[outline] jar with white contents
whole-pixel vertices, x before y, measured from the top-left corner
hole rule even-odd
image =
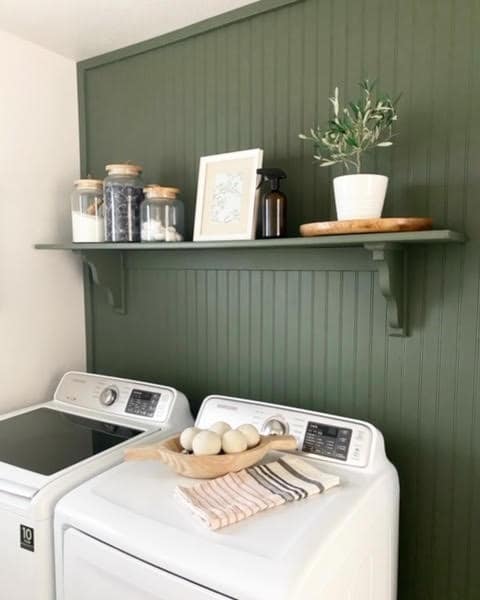
[[[72,221],[72,238],[73,242],[104,242],[103,186],[102,180],[87,179],[81,179],[74,182],[74,190],[71,197]]]
[[[157,185],[148,185],[144,190],[145,198],[141,205],[141,238],[142,242],[176,242],[183,241],[184,237],[184,207],[183,203],[177,196],[180,190],[172,187],[165,187]]]

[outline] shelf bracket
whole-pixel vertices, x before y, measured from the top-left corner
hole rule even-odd
[[[376,263],[378,272],[380,289],[387,302],[387,318],[389,330],[389,335],[403,337],[407,335],[407,254],[405,248],[402,244],[394,243],[366,243],[363,248],[371,252],[373,261]]]
[[[126,314],[126,288],[125,281],[126,273],[124,252],[116,250],[108,251],[103,250],[97,251],[88,250],[80,253],[84,262],[89,267],[94,283],[106,290],[109,304],[113,307],[114,311],[120,314]]]

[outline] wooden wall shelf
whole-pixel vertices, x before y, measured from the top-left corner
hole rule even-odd
[[[323,236],[319,237],[240,241],[158,243],[66,243],[36,244],[34,248],[42,250],[67,250],[79,252],[92,273],[93,282],[107,289],[109,302],[117,312],[125,313],[125,252],[140,251],[183,251],[222,250],[261,249],[330,248],[360,247],[370,252],[379,275],[379,285],[387,303],[389,335],[400,336],[407,336],[407,315],[408,265],[406,249],[410,244],[438,244],[463,243],[466,239],[462,233],[449,230],[429,230],[427,231]]]

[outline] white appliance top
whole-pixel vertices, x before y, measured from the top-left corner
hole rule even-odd
[[[54,394],[54,401],[62,403],[64,410],[89,410],[102,413],[111,417],[122,417],[150,427],[154,422],[156,427],[168,421],[173,409],[175,400],[179,393],[173,388],[166,386],[88,373],[70,372],[63,376]]]
[[[298,438],[305,458],[323,470],[340,475],[341,485],[325,493],[262,513],[235,525],[214,532],[207,529],[173,495],[175,486],[195,484],[195,480],[181,478],[161,464],[154,461],[124,463],[84,484],[66,496],[58,505],[56,511],[56,525],[65,529],[70,526],[142,560],[207,587],[235,597],[236,592],[246,598],[245,591],[255,581],[258,597],[283,597],[290,582],[297,580],[308,566],[311,557],[324,549],[328,553],[326,542],[331,533],[346,526],[354,508],[368,501],[372,491],[382,479],[395,477],[395,470],[386,458],[381,434],[370,424],[313,412],[212,395],[204,400],[195,424],[204,427],[217,420],[224,420],[233,426],[252,421],[265,430],[278,429],[280,423]],[[336,443],[339,438],[348,438],[350,443]],[[264,461],[274,459],[271,453]]]
[[[181,427],[188,423],[188,405],[184,396],[170,387],[80,372],[69,372],[63,376],[57,387],[52,401],[32,406],[0,416],[0,494],[8,494],[27,499],[33,498],[39,489],[84,464],[88,464],[100,455],[104,455],[149,432],[164,430],[178,421]]]
[[[217,421],[225,421],[233,427],[246,423],[253,423],[262,434],[291,434],[297,438],[298,448],[303,454],[317,457],[321,456],[324,461],[338,463],[361,468],[369,467],[374,453],[375,443],[383,444],[382,437],[374,427],[367,423],[306,410],[236,398],[212,395],[203,400],[195,425],[201,428],[207,428]]]

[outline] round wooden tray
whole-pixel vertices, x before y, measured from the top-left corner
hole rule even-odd
[[[270,450],[294,450],[298,447],[296,437],[290,435],[282,436],[278,435],[262,436],[259,444],[253,448],[237,454],[226,454],[203,456],[182,453],[182,448],[179,441],[180,436],[176,435],[157,444],[145,447],[132,447],[125,450],[124,455],[126,460],[142,460],[157,459],[166,464],[179,474],[188,477],[206,479],[218,477],[231,472],[236,472],[258,463]]]
[[[354,220],[332,221],[309,223],[300,226],[300,232],[301,236],[308,237],[326,235],[340,235],[360,233],[391,232],[414,231],[427,230],[432,228],[433,218],[424,218],[416,217],[404,218],[399,218],[359,219]]]

